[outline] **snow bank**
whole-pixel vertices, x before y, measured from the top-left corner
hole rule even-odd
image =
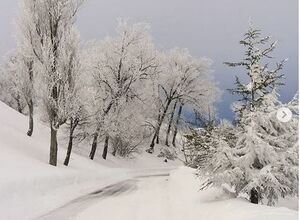
[[[285,207],[271,207],[263,205],[254,205],[243,199],[231,198],[229,197],[220,190],[212,188],[204,191],[199,191],[199,182],[201,181],[194,176],[195,170],[187,167],[182,167],[171,172],[170,179],[170,188],[172,199],[171,199],[174,210],[178,210],[178,207],[181,207],[181,211],[177,211],[176,219],[188,219],[225,220],[264,220],[268,219],[277,220],[288,219],[290,220],[297,219],[298,211],[292,210]],[[297,200],[291,200],[295,202],[292,206],[296,206]]]

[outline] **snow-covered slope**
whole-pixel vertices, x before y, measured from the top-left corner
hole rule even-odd
[[[99,144],[98,154],[94,161],[89,160],[87,156],[90,147],[88,143],[84,143],[79,147],[75,145],[75,152],[72,154],[69,167],[62,166],[66,152],[64,146],[66,146],[66,141],[63,137],[59,139],[58,161],[58,167],[53,167],[48,164],[50,131],[48,127],[37,120],[35,122],[34,132],[32,137],[28,137],[26,134],[28,123],[28,118],[0,102],[0,219],[32,219],[60,206],[73,199],[110,184],[135,176],[158,172],[165,168],[169,169],[179,164],[174,162],[164,163],[162,158],[158,158],[154,155],[149,155],[146,152],[134,159],[122,159],[109,157],[107,161],[101,160],[102,144]]]
[[[106,184],[128,178],[128,174],[124,169],[116,168],[109,168],[89,160],[73,153],[70,167],[64,167],[62,164],[65,153],[65,149],[59,148],[59,167],[53,167],[48,164],[49,146],[49,129],[45,126],[39,123],[35,123],[35,128],[33,137],[27,137],[26,133],[27,125],[27,118],[0,102],[0,219],[30,219],[46,212],[61,205],[70,200]]]

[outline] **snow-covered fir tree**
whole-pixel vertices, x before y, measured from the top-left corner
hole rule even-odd
[[[289,196],[293,196],[297,194],[298,177],[298,164],[296,158],[298,158],[298,152],[295,146],[298,138],[297,129],[298,117],[295,113],[291,122],[287,123],[279,122],[276,117],[277,110],[283,106],[278,99],[277,87],[284,84],[282,82],[283,74],[279,72],[282,70],[284,61],[276,65],[275,69],[270,69],[269,64],[263,64],[263,60],[271,58],[270,54],[275,48],[275,42],[269,44],[270,37],[261,37],[261,32],[251,27],[240,44],[246,47],[246,56],[241,62],[235,63],[225,63],[232,67],[241,66],[246,68],[249,81],[243,84],[237,76],[236,81],[236,88],[231,90],[233,94],[238,94],[242,98],[235,104],[236,118],[236,144],[232,147],[227,140],[216,148],[209,163],[204,165],[204,169],[199,169],[200,173],[208,178],[202,187],[206,188],[210,186],[221,186],[232,192],[237,196],[244,195],[253,203],[265,202],[269,205],[273,205],[279,197]],[[296,98],[290,103],[297,103]]]

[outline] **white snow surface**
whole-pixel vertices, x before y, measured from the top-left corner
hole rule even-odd
[[[129,178],[135,175],[140,175],[146,173],[161,172],[156,168],[150,165],[162,163],[161,159],[148,155],[144,156],[145,164],[142,164],[143,159],[129,161],[131,160],[102,161],[102,163],[91,161],[86,157],[73,153],[71,157],[70,166],[65,168],[63,161],[67,151],[60,144],[58,153],[59,155],[58,167],[53,167],[48,164],[49,154],[49,146],[50,132],[49,128],[41,123],[35,123],[33,138],[26,135],[28,123],[28,118],[0,102],[0,220],[14,220],[33,219],[63,205],[69,201],[103,187]],[[128,169],[131,167],[136,167],[136,170]]]
[[[298,202],[294,199],[281,201],[280,205],[288,207],[272,207],[250,204],[247,200],[229,198],[221,190],[211,189],[204,191],[199,191],[199,179],[195,178],[194,170],[186,167],[175,168],[177,163],[163,163],[161,158],[144,153],[138,159],[126,160],[118,158],[105,161],[99,159],[95,162],[75,153],[71,156],[70,167],[62,166],[65,155],[65,149],[60,145],[59,150],[59,157],[58,168],[48,165],[49,147],[49,128],[41,123],[35,123],[34,137],[27,137],[26,133],[27,127],[27,117],[20,114],[0,102],[0,219],[7,220],[35,219],[60,207],[79,197],[113,184],[130,179],[132,186],[128,191],[100,199],[84,209],[74,218],[78,219],[141,220],[155,219],[160,220],[191,220],[195,219],[216,220],[264,220],[268,219],[275,220],[290,220],[297,219],[298,211]],[[138,178],[136,176],[145,176],[149,174],[158,174],[161,173],[170,173],[170,176],[157,176]]]
[[[226,196],[221,190],[213,189],[203,191],[199,191],[199,179],[195,178],[194,170],[186,167],[181,167],[170,172],[170,177],[151,177],[138,180],[136,189],[120,195],[110,197],[101,201],[82,212],[76,219],[81,220],[89,219],[90,220],[99,219],[100,215],[102,219],[119,220],[151,220],[155,219],[160,220],[196,220],[200,219],[211,220],[289,220],[297,219],[298,211],[292,210],[285,207],[272,207],[261,205],[254,205],[243,199],[236,199]]]
[[[35,132],[33,137],[27,137],[26,133],[27,125],[27,117],[16,112],[2,103],[0,103],[0,200],[0,219],[30,219],[40,215],[63,204],[71,199],[88,192],[99,186],[100,184],[104,185],[114,181],[118,181],[129,177],[123,169],[114,169],[103,166],[77,155],[72,155],[72,160],[69,168],[62,166],[65,150],[59,150],[59,166],[55,167],[48,165],[49,146],[49,129],[41,124],[35,123]]]

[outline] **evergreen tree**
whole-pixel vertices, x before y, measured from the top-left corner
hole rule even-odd
[[[269,64],[261,64],[267,59],[271,58],[270,54],[275,48],[276,42],[269,43],[270,37],[261,37],[260,31],[251,27],[240,44],[246,47],[246,56],[241,62],[235,63],[225,63],[232,67],[241,66],[246,68],[249,81],[245,84],[236,76],[236,87],[230,91],[234,94],[238,94],[241,98],[235,105],[237,128],[235,146],[231,148],[227,141],[219,146],[213,154],[209,164],[206,164],[204,171],[207,173],[208,180],[203,184],[203,188],[210,186],[224,186],[236,195],[247,194],[249,199],[253,203],[258,203],[266,199],[269,205],[274,205],[278,198],[284,196],[297,194],[298,176],[298,152],[295,147],[298,138],[297,131],[298,116],[294,114],[292,121],[288,123],[279,122],[276,117],[276,112],[284,105],[279,102],[277,91],[278,86],[283,85],[282,80],[283,76],[280,72],[285,61],[280,62],[273,70],[269,70]],[[286,105],[294,106],[297,101],[297,97],[292,102]]]
[[[282,80],[284,75],[280,73],[286,60],[284,60],[276,64],[276,69],[269,69],[269,63],[262,64],[263,60],[272,58],[270,54],[276,47],[276,41],[270,43],[270,37],[261,37],[261,31],[253,28],[251,25],[249,29],[246,33],[244,39],[240,41],[240,44],[246,48],[245,57],[242,61],[238,62],[225,62],[225,64],[231,67],[235,67],[240,66],[245,68],[247,72],[248,79],[248,83],[242,83],[241,79],[236,75],[235,88],[229,90],[232,94],[240,96],[240,98],[236,104],[235,102],[235,109],[234,109],[237,114],[238,119],[242,117],[243,112],[246,108],[246,110],[255,111],[255,108],[261,106],[264,96],[268,94],[279,86],[283,85]]]

